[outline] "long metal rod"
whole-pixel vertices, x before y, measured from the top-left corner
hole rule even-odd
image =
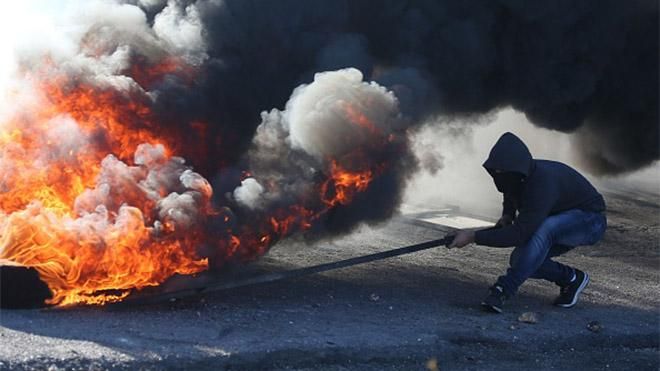
[[[279,272],[265,274],[257,276],[232,281],[207,284],[197,288],[191,288],[165,293],[131,298],[131,296],[120,302],[112,304],[113,308],[117,306],[151,304],[176,299],[236,288],[256,285],[300,277],[343,268],[412,253],[440,246],[448,246],[452,241],[455,236],[446,236],[443,238],[407,246],[386,251],[308,267]]]

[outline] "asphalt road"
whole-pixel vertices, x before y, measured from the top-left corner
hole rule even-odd
[[[574,309],[561,309],[550,304],[559,290],[553,284],[530,280],[501,315],[480,312],[478,305],[488,287],[506,267],[510,250],[474,246],[459,250],[437,249],[294,280],[232,290],[157,305],[123,308],[80,308],[65,310],[1,310],[0,316],[0,369],[175,369],[422,370],[436,366],[441,370],[464,369],[614,369],[657,370],[659,366],[660,312],[660,206],[654,197],[609,194],[609,229],[603,242],[596,246],[577,248],[560,259],[589,272],[593,280]],[[395,219],[385,225],[361,229],[342,239],[310,245],[292,241],[279,245],[263,259],[236,273],[243,276],[324,263],[441,237],[448,229],[428,222],[435,210],[427,209]],[[518,321],[522,313],[535,312],[539,322],[532,324]]]

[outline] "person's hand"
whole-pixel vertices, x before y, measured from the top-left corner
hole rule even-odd
[[[473,242],[475,238],[475,232],[470,230],[460,230],[456,235],[452,242],[447,248],[461,248]]]
[[[508,215],[509,214],[504,214],[497,222],[495,225],[496,228],[501,228],[512,224],[513,220],[512,216]]]

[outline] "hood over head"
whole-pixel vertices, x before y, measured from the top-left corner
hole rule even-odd
[[[493,176],[495,170],[499,170],[505,172],[514,172],[522,174],[526,177],[530,175],[533,165],[533,159],[531,154],[526,145],[514,134],[507,132],[500,137],[491,150],[488,158],[483,165],[486,170]]]

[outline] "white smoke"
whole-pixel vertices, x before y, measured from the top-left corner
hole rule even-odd
[[[135,158],[136,166],[129,166],[112,155],[108,155],[101,163],[101,170],[95,188],[86,190],[76,198],[74,211],[84,219],[99,220],[107,219],[113,213],[123,216],[123,209],[130,208],[145,209],[146,216],[155,213],[158,217],[149,227],[154,228],[154,233],[159,233],[165,228],[170,232],[174,231],[180,234],[191,228],[198,227],[203,222],[212,193],[210,184],[200,175],[190,170],[182,159],[177,157],[168,158],[162,145],[141,144],[136,151]],[[90,217],[91,213],[101,217]]]
[[[362,73],[358,69],[350,68],[337,71],[316,73],[312,84],[299,86],[293,93],[287,104],[283,117],[290,131],[290,140],[293,148],[299,148],[321,160],[329,157],[336,158],[377,138],[368,126],[388,133],[397,127],[401,119],[398,108],[398,102],[393,93],[374,82],[364,82]],[[350,117],[361,115],[364,117]]]
[[[442,120],[428,122],[413,138],[415,154],[422,159],[422,165],[436,165],[441,162],[442,167],[426,166],[412,181],[406,193],[405,200],[406,204],[435,208],[450,206],[458,207],[462,212],[474,213],[496,218],[501,211],[502,196],[497,191],[491,178],[482,166],[494,144],[502,133],[509,131],[514,133],[526,143],[534,157],[561,161],[572,163],[573,157],[569,140],[569,135],[535,127],[529,124],[524,115],[511,109],[504,109],[494,114],[470,121],[443,122]]]
[[[207,58],[203,27],[196,4],[185,6],[170,0],[150,25],[144,10],[135,5],[109,1],[93,0],[59,9],[56,17],[48,18],[42,27],[31,26],[12,44],[4,45],[4,52],[10,54],[14,60],[8,64],[21,66],[15,73],[30,75],[35,74],[39,77],[49,74],[53,75],[74,76],[79,80],[100,87],[110,87],[122,91],[143,89],[125,72],[133,65],[135,57],[145,58],[145,62],[156,63],[172,55],[191,66],[200,66]]]
[[[241,204],[251,209],[257,209],[260,205],[260,199],[264,190],[263,186],[258,183],[254,178],[247,178],[241,182],[241,186],[237,187],[234,191],[234,198]]]
[[[234,193],[234,198],[238,203],[251,209],[281,202],[286,199],[298,200],[306,198],[309,192],[317,192],[315,185],[318,180],[315,176],[319,171],[329,175],[329,162],[332,160],[350,168],[350,155],[358,151],[365,151],[365,161],[371,161],[371,151],[380,151],[385,137],[404,128],[404,120],[398,109],[398,102],[393,93],[373,82],[365,82],[360,71],[351,68],[315,74],[313,83],[296,87],[283,112],[275,109],[262,113],[262,123],[257,129],[249,155],[250,167],[257,179],[246,179]]]
[[[490,116],[489,120],[476,125],[472,122],[430,122],[414,136],[414,149],[426,171],[420,172],[412,181],[406,193],[405,202],[418,207],[440,208],[447,206],[457,206],[462,212],[478,214],[496,219],[501,211],[502,196],[496,190],[491,178],[481,165],[486,159],[490,150],[502,133],[509,131],[514,133],[524,141],[535,158],[559,161],[566,163],[577,169],[591,181],[600,191],[619,190],[641,191],[653,194],[660,194],[658,186],[660,164],[656,164],[638,172],[618,176],[604,177],[589,173],[589,167],[582,165],[575,137],[567,134],[533,126],[523,114],[508,107]]]
[[[176,1],[169,0],[168,4],[154,19],[153,30],[159,40],[166,44],[168,51],[172,52],[176,55],[182,56],[190,63],[194,65],[200,65],[207,57],[205,50],[206,46],[203,37],[203,27],[197,7],[193,4],[189,5],[184,8],[178,6]]]

